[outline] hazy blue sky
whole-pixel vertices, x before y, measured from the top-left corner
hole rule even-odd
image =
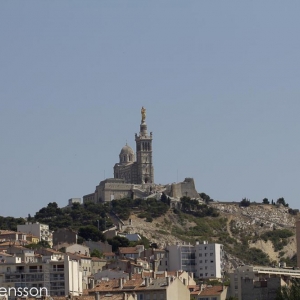
[[[55,201],[61,206],[66,205],[69,198],[91,193],[103,178],[113,176],[113,166],[118,160],[119,153],[126,141],[135,149],[134,134],[139,131],[141,105],[146,106],[148,130],[153,132],[153,154],[156,183],[171,183],[180,180],[193,176],[198,191],[207,193],[216,200],[239,201],[244,197],[260,203],[264,197],[275,200],[283,196],[292,208],[300,208],[300,123],[299,119],[300,107],[300,1],[132,1],[2,1],[0,3],[0,177],[1,215],[26,216]]]

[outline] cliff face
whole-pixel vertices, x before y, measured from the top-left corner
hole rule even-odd
[[[208,239],[212,242],[223,243],[227,248],[227,270],[243,262],[236,255],[230,254],[230,249],[234,254],[234,248],[243,243],[246,243],[249,249],[254,248],[260,249],[268,255],[270,261],[274,263],[286,258],[291,258],[296,252],[295,225],[296,216],[291,215],[286,207],[280,206],[257,204],[252,204],[248,207],[239,207],[239,203],[229,203],[213,202],[208,205],[217,209],[220,214],[217,218],[208,217],[200,218],[196,218],[188,214],[179,213],[175,213],[170,209],[165,215],[155,219],[151,222],[147,222],[143,219],[137,218],[138,212],[132,214],[130,218],[132,221],[131,225],[125,226],[125,231],[133,233],[133,232],[141,234],[153,242],[157,243],[159,247],[184,241],[193,243],[197,240],[201,240]],[[266,241],[262,238],[265,232],[287,229],[286,230],[293,235],[282,239],[282,249],[276,250],[271,240]]]

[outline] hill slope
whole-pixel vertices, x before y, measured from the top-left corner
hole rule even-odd
[[[193,243],[197,240],[201,241],[206,240],[224,244],[227,255],[227,268],[243,263],[247,263],[267,265],[274,264],[282,261],[291,266],[295,265],[296,242],[295,235],[295,226],[296,216],[289,213],[289,209],[281,205],[277,206],[273,205],[254,204],[247,207],[240,207],[238,203],[225,203],[213,202],[208,205],[219,212],[219,217],[196,217],[189,213],[184,213],[180,211],[170,209],[165,215],[155,218],[152,222],[148,222],[144,219],[139,217],[140,211],[131,212],[130,219],[132,220],[131,225],[127,225],[125,231],[130,232],[136,232],[143,235],[151,241],[157,243],[160,247],[178,242],[189,242]]]

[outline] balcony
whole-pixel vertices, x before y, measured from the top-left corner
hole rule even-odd
[[[53,267],[52,272],[64,272],[64,268],[54,268]]]

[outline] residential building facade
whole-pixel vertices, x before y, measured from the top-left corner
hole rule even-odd
[[[26,224],[22,225],[17,225],[17,230],[21,232],[28,233],[38,237],[41,240],[43,240],[49,243],[50,247],[52,247],[53,246],[52,233],[49,229],[49,225],[41,224],[37,222],[37,223],[26,222]]]

